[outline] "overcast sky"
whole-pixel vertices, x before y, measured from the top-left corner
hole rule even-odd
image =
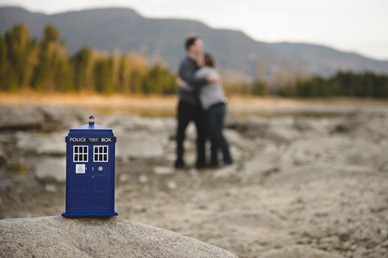
[[[64,0],[0,0],[0,5],[17,5],[32,11],[37,11],[49,14],[73,10],[101,7],[126,7],[134,9],[144,16],[155,18],[181,18],[201,21],[212,27],[241,30],[256,40],[270,42],[277,42],[281,41],[313,43],[329,46],[343,51],[356,52],[374,58],[388,60],[388,0],[199,0],[193,1],[173,0]]]

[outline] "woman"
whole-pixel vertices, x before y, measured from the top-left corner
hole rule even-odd
[[[228,143],[223,133],[224,123],[226,112],[226,99],[222,87],[222,83],[210,83],[204,86],[200,89],[199,96],[201,103],[206,115],[206,121],[211,143],[211,167],[219,167],[218,155],[218,151],[221,150],[223,155],[223,160],[225,165],[231,165],[233,162],[230,152]],[[195,77],[200,78],[206,78],[210,76],[220,76],[215,68],[215,63],[214,59],[210,53],[205,53],[204,56],[198,59],[198,64],[201,68],[195,73]]]

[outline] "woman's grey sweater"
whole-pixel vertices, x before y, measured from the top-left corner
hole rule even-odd
[[[199,98],[201,102],[201,104],[204,110],[208,109],[212,106],[219,103],[226,103],[226,99],[224,93],[223,94],[222,83],[220,82],[218,83],[213,83],[205,84],[207,85],[201,87],[199,94]],[[198,78],[206,78],[212,75],[213,76],[218,76],[219,78],[219,74],[217,70],[211,67],[202,67],[195,73],[195,77]]]

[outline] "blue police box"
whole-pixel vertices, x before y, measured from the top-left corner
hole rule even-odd
[[[66,204],[65,211],[61,216],[68,217],[83,217],[114,216],[118,214],[114,211],[115,185],[115,148],[116,138],[113,133],[112,129],[100,126],[94,123],[94,117],[90,115],[88,124],[75,128],[70,129],[66,141]]]

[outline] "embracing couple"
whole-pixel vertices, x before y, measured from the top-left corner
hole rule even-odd
[[[233,163],[229,148],[228,143],[223,134],[224,123],[226,112],[226,99],[222,87],[221,79],[215,67],[215,61],[210,53],[204,53],[203,48],[203,40],[199,37],[189,37],[185,43],[185,47],[187,55],[185,59],[181,62],[178,73],[179,95],[179,100],[177,114],[176,153],[177,157],[175,163],[175,168],[185,168],[186,166],[184,159],[184,148],[185,132],[188,125],[191,121],[194,121],[197,134],[196,146],[197,151],[196,168],[201,169],[205,168],[209,165],[215,168],[219,166],[218,152],[222,152],[224,165],[229,165]],[[211,148],[210,165],[206,161],[205,143],[208,138],[210,139]]]

